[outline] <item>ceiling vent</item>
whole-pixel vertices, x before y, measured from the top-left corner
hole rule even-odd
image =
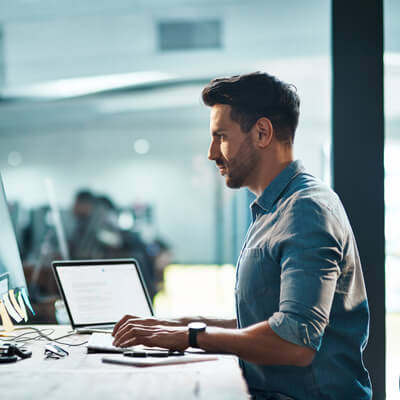
[[[159,49],[162,51],[185,50],[210,49],[220,49],[222,45],[221,35],[222,37],[221,21],[216,19],[206,19],[208,20],[186,21],[162,21],[158,23],[158,29]]]

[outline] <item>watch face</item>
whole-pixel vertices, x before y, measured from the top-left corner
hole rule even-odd
[[[192,322],[188,324],[188,326],[190,329],[201,330],[206,328],[206,324],[202,322]]]

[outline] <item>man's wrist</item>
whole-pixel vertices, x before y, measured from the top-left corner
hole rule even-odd
[[[199,348],[198,340],[197,339],[198,335],[206,331],[207,325],[203,322],[190,322],[188,325],[188,338],[189,346],[195,348]]]

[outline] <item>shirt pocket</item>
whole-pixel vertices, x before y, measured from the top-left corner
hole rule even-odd
[[[237,291],[240,299],[243,299],[251,301],[256,296],[263,294],[267,294],[268,290],[268,284],[266,281],[263,269],[263,248],[247,248],[243,250],[238,267],[237,284]]]

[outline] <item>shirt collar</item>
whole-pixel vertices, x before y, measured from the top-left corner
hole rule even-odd
[[[304,168],[301,161],[297,160],[292,162],[282,171],[280,172],[266,188],[262,194],[251,204],[251,209],[255,203],[260,207],[266,211],[268,211],[279,197],[283,191],[287,186],[292,179],[300,173],[304,171]]]

